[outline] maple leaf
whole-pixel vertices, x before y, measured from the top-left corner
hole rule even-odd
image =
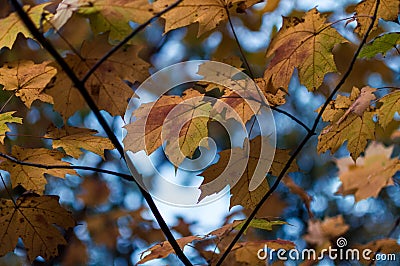
[[[97,131],[84,128],[67,127],[61,129],[57,128],[53,128],[49,131],[45,137],[53,138],[53,142],[52,144],[53,148],[57,148],[62,147],[66,154],[71,156],[75,158],[79,158],[82,153],[83,153],[81,149],[86,149],[84,150],[90,151],[99,155],[104,159],[104,149],[113,149],[114,147],[110,140],[107,138],[93,135],[97,133]]]
[[[372,58],[378,54],[381,53],[385,57],[386,53],[392,49],[396,48],[396,46],[400,44],[400,32],[391,32],[377,37],[370,42],[363,46],[362,50],[361,50],[359,55],[358,58],[368,58],[368,59]]]
[[[372,93],[375,89],[364,86],[362,94],[358,88],[354,87],[350,96],[351,97],[338,96],[336,100],[331,102],[321,118],[325,121],[330,121],[332,124],[324,128],[318,138],[317,152],[321,153],[330,149],[332,154],[337,151],[347,139],[347,147],[353,159],[355,161],[364,150],[367,144],[367,140],[371,140],[375,138],[375,129],[376,125],[373,120],[374,113],[369,111],[368,112],[369,102],[376,97]]]
[[[15,95],[21,98],[21,99],[29,109],[35,100],[39,100],[44,102],[53,103],[53,100],[51,96],[43,93],[47,85],[56,74],[57,72],[56,68],[49,66],[49,60],[40,64],[36,64],[31,61],[20,61],[12,63],[6,64],[0,69],[0,83],[4,86],[3,90],[8,90],[15,91]]]
[[[224,89],[224,95],[215,103],[213,107],[213,111],[219,114],[225,113],[225,119],[229,119],[231,118],[235,119],[240,118],[243,124],[247,122],[255,115],[260,111],[261,105],[258,101],[248,97],[245,97],[248,95],[240,95],[235,91],[228,89]]]
[[[43,174],[49,174],[58,177],[63,178],[66,174],[77,175],[74,169],[47,169],[39,168],[27,165],[21,165],[7,160],[0,164],[2,170],[10,172],[11,182],[14,187],[21,185],[27,190],[32,190],[41,195],[47,182]],[[13,146],[11,155],[20,161],[27,163],[33,163],[51,165],[70,165],[69,163],[61,161],[65,154],[56,150],[50,150],[43,148],[35,149],[31,149]]]
[[[400,161],[398,158],[390,159],[393,149],[393,147],[386,148],[381,144],[373,142],[369,146],[365,152],[365,156],[357,159],[356,164],[348,158],[343,158],[336,161],[339,168],[339,177],[343,185],[338,189],[338,193],[345,195],[354,194],[356,201],[359,201],[371,197],[377,197],[382,188],[389,186],[394,184],[392,177],[400,170]]]
[[[207,124],[209,120],[211,107],[210,102],[203,101],[204,95],[192,89],[184,91],[183,97],[162,95],[155,103],[147,103],[142,105],[131,114],[137,119],[124,127],[129,131],[124,140],[125,149],[133,152],[137,152],[143,150],[149,155],[162,145],[163,141],[168,140],[164,151],[172,163],[178,164],[182,162],[185,157],[191,157],[194,153],[197,147],[201,146],[208,147],[208,143],[200,143],[202,139],[208,136],[208,131]]]
[[[362,36],[366,33],[368,28],[371,23],[371,19],[374,13],[376,2],[375,0],[364,0],[357,5],[355,9],[357,17],[357,27],[355,28],[355,32]],[[377,14],[377,18],[374,22],[373,28],[371,29],[376,29],[378,25],[379,20],[378,18],[386,20],[397,20],[398,15],[400,12],[400,6],[398,1],[388,0],[382,0],[378,7]]]
[[[198,37],[204,33],[215,28],[223,21],[227,20],[229,9],[235,4],[241,3],[243,7],[239,9],[241,10],[245,9],[261,1],[259,0],[209,0],[197,1],[183,0],[178,6],[162,16],[166,20],[165,33],[171,30],[189,25],[195,23],[199,23]],[[158,0],[153,4],[155,11],[159,12],[176,2],[173,0]]]
[[[324,221],[316,220],[308,220],[308,232],[303,238],[309,243],[317,245],[318,250],[332,246],[331,239],[335,238],[344,234],[350,227],[345,222],[342,216],[343,215],[339,215],[334,217],[325,218]]]
[[[2,25],[2,29],[0,33],[0,48],[7,47],[11,49],[17,37],[18,33],[22,34],[27,38],[33,38],[33,37],[29,30],[25,26],[23,22],[20,19],[17,13],[13,11],[8,17],[0,19],[0,24]],[[43,12],[45,12],[44,9],[50,3],[45,3],[43,4],[37,5],[33,7],[27,6],[23,7],[24,11],[26,12],[33,22],[38,29],[41,22]]]
[[[0,116],[0,142],[3,143],[5,136],[5,134],[9,129],[6,123],[17,123],[21,124],[22,122],[22,118],[11,116],[17,111],[10,111],[12,112],[1,113]]]
[[[273,226],[276,225],[280,225],[287,224],[286,222],[277,220],[272,220],[272,221],[266,218],[256,218],[252,219],[249,225],[249,227],[266,230],[271,231],[273,230]],[[245,220],[244,219],[241,223],[236,226],[235,225],[235,229],[240,230],[244,224],[245,222]],[[248,228],[247,227],[244,233],[246,233],[246,232]]]
[[[37,256],[41,256],[47,260],[58,255],[58,246],[68,244],[58,229],[54,225],[67,229],[75,226],[75,222],[69,211],[61,207],[58,202],[59,196],[41,196],[31,193],[22,195],[14,202],[13,200],[3,199],[0,202],[0,243],[0,257],[9,252],[14,250],[20,237],[24,243],[28,258],[32,262]]]
[[[258,136],[250,141],[250,144],[245,140],[243,149],[238,147],[228,150],[224,150],[219,153],[220,157],[217,163],[210,166],[199,175],[204,176],[203,184],[200,187],[201,193],[199,201],[205,197],[221,191],[226,185],[230,185],[231,189],[231,206],[238,205],[251,209],[257,204],[269,188],[269,186],[265,177],[272,162],[273,154],[273,150],[269,147],[261,147],[263,136]],[[263,157],[260,159],[261,149],[263,149]],[[250,145],[249,153],[247,154],[248,145]],[[254,183],[253,177],[257,179]],[[259,185],[254,187],[254,184]]]
[[[303,19],[292,17],[284,17],[282,27],[278,33],[273,39],[268,49],[266,56],[273,57],[264,73],[264,78],[267,84],[271,83],[274,88],[280,88],[287,89],[295,67],[298,67],[300,82],[303,84],[311,91],[317,89],[322,83],[325,74],[331,72],[337,72],[332,51],[336,44],[346,41],[326,20],[327,15],[322,15],[314,8],[306,13]]]
[[[110,41],[114,41],[121,40],[131,33],[132,29],[129,24],[130,20],[139,23],[143,23],[150,19],[154,14],[153,9],[148,0],[78,0],[79,8],[77,12],[89,18],[92,29],[95,34],[103,33],[108,31],[110,32],[109,37]]]
[[[269,105],[274,106],[279,106],[285,104],[286,102],[285,96],[287,95],[287,92],[283,90],[279,89],[274,89],[271,84],[270,84],[263,78],[257,78],[254,80],[259,88],[260,88],[267,100]]]
[[[89,93],[99,108],[106,110],[113,115],[120,115],[125,114],[128,98],[132,97],[133,91],[124,81],[125,80],[132,82],[138,81],[142,81],[147,77],[149,64],[138,57],[139,48],[135,46],[126,46],[125,49],[120,49],[105,61],[91,76],[86,82],[86,87]],[[82,109],[86,103],[65,72],[59,69],[54,86],[46,91],[53,97],[55,110],[61,113],[65,119],[70,117],[78,110]],[[67,55],[66,60],[69,65],[79,78],[82,78],[91,67],[107,52],[113,47],[107,43],[107,35],[102,35],[91,41],[85,41],[82,46],[80,53],[83,60],[76,55]]]
[[[174,251],[171,245],[168,241],[164,241],[164,242],[158,244],[154,246],[143,252],[140,261],[136,264],[142,264],[148,261],[155,259],[165,258],[166,257],[172,253],[174,253]],[[196,236],[189,236],[178,239],[177,240],[178,245],[183,249],[185,245],[197,240],[201,240],[203,238]]]
[[[380,125],[385,128],[392,121],[395,114],[395,113],[399,113],[400,115],[400,91],[397,91],[386,95],[379,100],[379,102],[383,104],[381,105],[377,111],[378,111],[378,120]]]

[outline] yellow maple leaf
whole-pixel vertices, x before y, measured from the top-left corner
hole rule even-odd
[[[393,147],[386,148],[381,144],[373,142],[369,146],[365,152],[365,156],[357,159],[356,164],[348,158],[343,158],[336,161],[339,168],[339,177],[343,185],[338,189],[338,193],[345,195],[354,194],[356,201],[359,201],[371,197],[377,197],[382,188],[389,186],[394,184],[392,177],[400,170],[400,160],[396,158],[391,159],[390,157],[393,150]]]
[[[14,111],[10,111],[12,112],[1,113],[0,116],[0,142],[3,143],[5,136],[5,134],[9,129],[6,123],[17,123],[21,124],[22,122],[22,118],[11,116],[16,112]]]
[[[7,47],[11,49],[19,33],[23,34],[27,38],[33,38],[33,37],[29,30],[25,26],[23,22],[20,19],[17,13],[14,12],[5,18],[0,19],[0,25],[2,25],[2,29],[0,33],[0,48]],[[27,5],[23,7],[24,11],[26,12],[33,22],[37,28],[39,28],[44,10],[45,7],[51,3],[45,3],[43,4],[37,5],[33,7]],[[51,15],[49,13],[48,19]]]
[[[59,196],[39,196],[32,193],[22,195],[14,202],[13,200],[3,199],[0,202],[0,257],[14,250],[20,237],[24,244],[27,254],[28,259],[32,262],[37,256],[42,256],[45,260],[58,256],[58,246],[68,244],[58,229],[54,225],[67,229],[75,226],[75,222],[70,213],[58,204]]]
[[[21,99],[29,109],[35,100],[39,100],[44,102],[53,103],[53,100],[51,96],[43,93],[47,85],[56,74],[57,72],[56,68],[49,66],[49,61],[37,64],[31,61],[20,61],[6,64],[0,69],[0,83],[4,86],[3,90],[8,90],[15,91],[15,95],[21,98]]]
[[[121,115],[125,113],[128,99],[133,96],[133,90],[123,81],[126,80],[131,82],[142,81],[147,77],[149,64],[138,57],[139,48],[135,46],[128,46],[124,49],[120,49],[105,61],[91,76],[85,83],[87,90],[99,108],[106,110],[113,115]],[[54,100],[54,108],[66,119],[73,115],[76,111],[81,109],[87,105],[79,92],[65,73],[60,68],[54,86],[45,92],[52,96]],[[79,78],[83,78],[87,71],[107,52],[113,47],[107,43],[107,35],[102,35],[91,41],[84,41],[80,52],[82,59],[76,55],[68,55],[65,59],[69,65]]]
[[[77,175],[74,169],[49,169],[39,168],[27,165],[22,165],[8,160],[2,162],[0,165],[1,169],[10,173],[12,186],[15,187],[19,185],[23,186],[27,190],[32,190],[41,195],[47,182],[45,178],[44,174],[49,174],[54,176],[63,178],[66,174]],[[14,146],[12,149],[12,156],[18,160],[27,163],[33,163],[51,165],[62,165],[66,166],[71,164],[60,160],[65,156],[62,152],[55,150],[50,150],[43,148],[35,149],[31,149]]]
[[[53,139],[53,148],[57,148],[62,147],[67,155],[69,155],[75,158],[79,158],[82,153],[83,153],[81,149],[84,149],[90,151],[99,155],[104,159],[104,149],[113,149],[114,147],[110,140],[107,138],[93,135],[97,133],[97,131],[84,128],[66,127],[68,128],[57,129],[59,128],[53,128],[48,132],[46,136]]]
[[[204,33],[217,27],[221,22],[228,19],[228,10],[235,4],[241,3],[243,7],[239,9],[241,10],[245,9],[261,1],[259,0],[207,0],[199,1],[183,0],[178,6],[162,16],[166,21],[165,32],[195,23],[199,23],[198,37]],[[176,1],[174,0],[158,0],[153,4],[155,11],[159,12],[171,5]]]
[[[354,87],[351,93],[350,97],[342,96],[338,95],[337,99],[331,102],[325,111],[322,117],[323,121],[329,121],[332,123],[323,129],[318,138],[318,142],[317,151],[320,153],[330,150],[332,154],[338,150],[346,140],[347,142],[347,148],[349,151],[353,160],[356,160],[366,147],[368,139],[369,140],[375,139],[375,129],[376,125],[373,120],[374,112],[368,111],[369,107],[370,101],[375,98],[372,93],[375,89],[365,87],[361,90],[365,93],[361,93],[358,88]]]
[[[130,21],[139,23],[143,23],[149,19],[154,15],[154,11],[148,0],[78,0],[79,7],[77,10],[78,13],[88,17],[93,31],[96,34],[103,33],[109,31],[109,39],[112,41],[121,40],[131,33],[132,29],[129,24]]]
[[[150,154],[160,147],[164,141],[167,141],[165,152],[170,161],[177,165],[181,163],[185,157],[191,157],[199,146],[209,147],[207,143],[202,143],[201,140],[208,136],[208,131],[207,124],[210,118],[211,103],[202,101],[204,95],[194,90],[190,89],[184,92],[183,97],[175,96],[162,96],[154,103],[146,103],[141,106],[131,115],[137,119],[124,127],[129,131],[124,140],[125,149],[133,152],[137,152],[143,150],[148,154]]]
[[[400,115],[400,91],[398,91],[386,95],[379,100],[379,102],[383,104],[381,105],[377,111],[378,111],[379,124],[383,127],[385,128],[393,119],[396,112]]]
[[[355,9],[357,17],[357,26],[355,30],[359,35],[363,36],[366,32],[368,28],[371,23],[371,17],[373,16],[375,8],[377,2],[374,0],[364,0],[357,5]],[[388,20],[397,20],[398,15],[400,12],[400,6],[398,0],[381,0],[378,9],[377,14],[377,18],[374,23],[373,29],[376,29],[379,21],[379,19]]]
[[[327,15],[322,15],[314,8],[306,13],[304,18],[288,17],[284,17],[282,28],[273,39],[267,51],[266,57],[273,57],[264,73],[264,78],[267,84],[270,83],[275,88],[283,88],[286,92],[295,67],[298,67],[300,82],[306,86],[311,91],[315,90],[322,84],[325,73],[337,72],[332,50],[336,44],[346,41],[326,20]]]

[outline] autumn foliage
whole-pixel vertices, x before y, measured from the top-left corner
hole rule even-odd
[[[398,0],[366,0],[332,9],[298,5],[288,8],[287,1],[231,0],[122,0],[0,1],[0,257],[0,264],[96,265],[100,263],[119,265],[143,264],[150,261],[161,264],[210,265],[266,265],[256,254],[265,247],[283,250],[313,248],[318,252],[337,244],[336,240],[344,236],[349,242],[346,248],[371,249],[374,253],[399,254],[400,246],[396,240],[399,234],[400,72],[400,4]],[[163,217],[169,211],[138,183],[139,171],[129,171],[125,157],[126,151],[156,158],[157,165],[175,178],[185,174],[188,182],[196,182],[198,203],[227,189],[230,198],[224,203],[226,214],[216,215],[212,209],[198,215],[218,220],[219,227],[209,228],[196,227],[196,221],[181,215],[167,224]],[[193,82],[174,88],[153,101],[136,106],[129,122],[125,116],[130,101],[141,98],[134,92],[149,76],[165,66],[190,59],[210,59],[232,65],[248,75],[258,91],[245,100],[239,90],[209,82]],[[261,152],[265,137],[259,130],[266,121],[257,121],[257,112],[267,101],[275,117],[276,133],[276,148],[272,159]],[[211,146],[207,138],[215,139],[217,156],[199,171],[189,174],[179,168],[184,162],[198,158],[202,150],[209,150]],[[248,135],[236,141],[219,125],[220,121],[247,129]],[[226,169],[235,184],[214,182]],[[263,33],[260,47],[250,47],[258,38],[248,35]],[[254,188],[251,179],[255,174],[262,181]],[[312,266],[319,259],[296,262]],[[234,82],[246,92],[244,79]],[[270,166],[260,177],[259,165]],[[273,265],[283,263],[275,258],[268,258]],[[177,124],[181,124],[178,134],[173,134]],[[206,71],[199,67],[198,75]],[[243,162],[244,169],[237,168]]]

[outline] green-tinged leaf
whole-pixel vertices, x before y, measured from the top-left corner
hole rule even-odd
[[[377,111],[378,111],[379,124],[383,126],[384,128],[393,120],[395,113],[396,113],[400,114],[400,91],[398,91],[386,95],[379,100],[379,102],[383,104],[382,105]]]
[[[246,233],[248,228],[250,227],[260,229],[271,231],[273,230],[273,226],[276,225],[283,225],[288,223],[286,222],[277,220],[271,221],[266,218],[255,218],[250,222],[249,226],[245,231],[244,233]],[[245,222],[245,220],[235,227],[235,229],[240,230],[244,224]]]
[[[9,129],[6,123],[17,123],[21,124],[22,122],[22,118],[11,116],[16,112],[14,111],[10,111],[12,112],[1,113],[0,116],[0,142],[3,143],[5,136],[5,134]]]
[[[16,12],[9,14],[8,17],[0,19],[1,30],[0,31],[0,48],[5,47],[11,49],[17,37],[18,33],[22,33],[26,38],[33,38],[29,30],[26,28]],[[43,10],[50,3],[45,3],[32,7],[28,6],[24,6],[24,10],[29,16],[34,23],[37,28],[39,28],[41,23],[42,16]]]
[[[132,22],[143,23],[149,19],[154,15],[153,9],[148,0],[80,0],[79,3],[80,6],[77,12],[89,18],[92,29],[95,34],[103,33],[109,31],[110,31],[109,37],[110,41],[116,41],[121,40],[131,33],[132,29],[128,22]]]
[[[378,54],[382,54],[384,57],[388,51],[397,47],[400,43],[400,32],[392,32],[380,36],[376,38],[364,46],[360,52],[359,56],[357,57],[362,58],[371,58],[377,55]]]

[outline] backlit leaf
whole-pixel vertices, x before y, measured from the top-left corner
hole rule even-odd
[[[11,177],[11,182],[13,186],[21,185],[27,190],[32,190],[41,195],[47,182],[45,178],[44,174],[48,174],[62,178],[67,174],[76,175],[75,169],[51,169],[39,168],[27,165],[21,165],[8,160],[2,162],[0,165],[1,169],[9,172]],[[71,164],[60,160],[64,157],[63,153],[56,150],[49,150],[44,148],[34,149],[23,148],[15,145],[12,149],[12,156],[18,160],[27,163],[33,163],[51,165],[60,165],[67,166]]]
[[[380,125],[385,128],[393,119],[395,114],[396,113],[400,114],[400,91],[398,91],[386,95],[379,100],[379,102],[383,104],[382,105],[378,110],[378,114],[379,122]]]
[[[379,36],[364,46],[363,47],[361,51],[360,50],[359,58],[371,58],[377,55],[378,54],[382,54],[384,57],[388,51],[397,47],[400,43],[400,32],[392,32]]]
[[[0,202],[0,257],[15,249],[19,236],[22,240],[26,249],[28,258],[32,262],[38,255],[47,260],[58,255],[58,246],[68,244],[56,226],[67,229],[75,226],[75,222],[70,213],[58,204],[59,196],[40,196],[33,194],[26,194],[19,197],[14,204],[13,200],[3,199]]]
[[[99,108],[106,110],[113,115],[121,115],[125,113],[128,100],[133,95],[133,91],[123,80],[127,80],[133,83],[136,81],[143,81],[148,75],[147,71],[149,64],[138,57],[139,48],[135,46],[128,46],[124,49],[120,49],[105,61],[91,76],[85,84],[89,93]],[[54,86],[45,92],[53,96],[54,102],[54,108],[66,119],[73,115],[76,111],[81,109],[87,105],[79,92],[65,73],[60,68]],[[80,53],[84,60],[76,55],[67,55],[66,60],[79,78],[83,78],[86,73],[112,46],[108,44],[106,35],[102,35],[91,41],[85,41],[82,46]]]
[[[18,61],[18,62],[6,64],[0,70],[0,83],[4,86],[3,90],[8,90],[15,91],[15,95],[21,98],[21,99],[29,109],[35,100],[39,100],[44,102],[53,103],[53,100],[51,96],[44,93],[43,92],[46,86],[56,74],[57,72],[56,68],[49,66],[49,62],[44,62],[40,64],[36,64],[31,61]]]
[[[355,30],[359,35],[363,36],[366,32],[368,28],[372,21],[371,21],[377,2],[374,0],[364,0],[357,5],[355,9],[357,17],[357,26]],[[377,18],[374,23],[373,29],[376,29],[378,24],[379,19],[387,20],[391,21],[392,20],[396,20],[400,11],[400,6],[398,0],[383,0],[379,3],[377,14]]]
[[[149,19],[154,15],[153,9],[148,0],[78,0],[79,8],[77,12],[89,18],[92,29],[95,34],[103,33],[109,31],[109,40],[114,41],[121,40],[131,33],[132,29],[129,24],[130,21],[139,23],[143,23]]]
[[[16,12],[9,14],[8,17],[0,19],[1,30],[0,33],[0,48],[7,47],[11,49],[17,37],[18,33],[22,33],[26,38],[33,38],[29,30],[26,28]],[[42,13],[45,12],[44,9],[50,3],[45,3],[43,4],[37,5],[33,7],[28,6],[24,6],[24,10],[29,16],[37,28],[39,28],[41,21],[42,17]]]
[[[9,129],[6,123],[17,123],[21,124],[22,122],[22,118],[11,116],[16,112],[14,111],[10,111],[12,112],[1,113],[0,116],[0,142],[3,143],[5,137],[5,133],[10,130]]]
[[[311,91],[315,90],[322,84],[325,74],[337,71],[333,57],[332,50],[336,44],[346,41],[335,29],[331,27],[331,23],[326,22],[326,15],[322,15],[314,8],[306,13],[305,18],[284,17],[282,28],[273,39],[267,51],[267,57],[273,57],[264,73],[264,78],[267,84],[271,83],[274,88],[281,88],[287,89],[295,67],[298,68],[300,82],[306,86]]]
[[[106,138],[98,136],[94,136],[97,132],[93,130],[82,128],[69,127],[60,129],[56,128],[52,128],[50,132],[45,136],[53,139],[53,148],[57,148],[62,147],[66,153],[66,154],[78,159],[83,152],[81,149],[87,150],[97,154],[104,158],[104,149],[113,149],[114,147],[110,140]]]
[[[241,3],[245,10],[261,0],[209,0],[199,1],[183,0],[177,7],[162,16],[166,21],[165,32],[195,23],[199,23],[198,36],[217,27],[222,21],[228,20],[227,10],[231,10],[228,12],[234,12],[235,9],[230,9],[234,4]],[[154,3],[154,9],[158,12],[162,10],[176,2],[175,0],[159,0]]]
[[[366,147],[368,140],[373,140],[375,137],[375,129],[376,125],[373,119],[374,113],[365,108],[372,98],[370,89],[366,89],[364,95],[360,93],[360,89],[353,88],[352,94],[348,97],[342,96],[338,96],[336,100],[331,103],[322,117],[324,121],[331,121],[331,125],[326,126],[318,138],[317,152],[321,153],[331,149],[331,154],[337,151],[346,140],[347,142],[347,148],[349,151],[353,160],[356,160]]]

